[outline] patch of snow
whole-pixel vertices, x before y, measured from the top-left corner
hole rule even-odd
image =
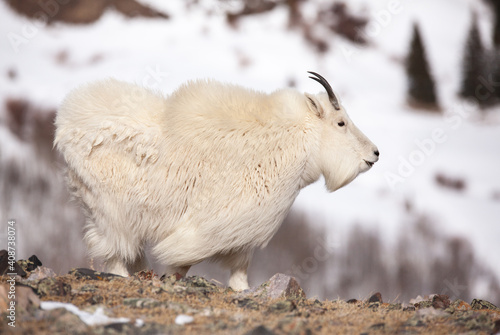
[[[191,323],[194,321],[194,318],[191,316],[183,314],[179,314],[175,319],[175,324],[179,325],[183,325]]]
[[[105,325],[113,323],[129,323],[131,320],[125,317],[115,318],[105,315],[103,307],[99,307],[92,313],[80,310],[77,306],[69,303],[56,302],[50,301],[43,301],[40,305],[43,310],[50,310],[62,308],[74,314],[80,318],[84,323],[90,326],[101,325]],[[136,327],[140,327],[144,325],[144,321],[140,319],[136,319],[135,324]]]

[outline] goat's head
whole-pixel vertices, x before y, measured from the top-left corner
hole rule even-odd
[[[327,80],[320,75],[314,72],[308,72],[314,76],[309,77],[318,82],[326,89],[326,93],[315,95],[305,94],[308,107],[316,116],[316,121],[320,128],[320,141],[317,156],[313,157],[315,165],[325,177],[326,185],[329,191],[334,191],[354,180],[357,175],[370,169],[379,157],[379,152],[377,148],[354,124],[350,119],[344,109],[339,102]]]

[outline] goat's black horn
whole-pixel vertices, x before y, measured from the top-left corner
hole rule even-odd
[[[336,110],[340,110],[340,106],[338,100],[335,95],[330,85],[326,79],[317,73],[310,71],[307,72],[309,73],[315,76],[316,77],[310,76],[308,77],[318,82],[326,89],[329,99],[329,100]]]

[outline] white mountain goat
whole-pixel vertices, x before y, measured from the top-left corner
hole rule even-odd
[[[77,89],[68,95],[57,113],[55,143],[67,162],[69,187],[73,195],[81,201],[87,217],[84,237],[91,256],[104,259],[108,271],[125,276],[150,267],[144,253],[146,245],[152,246],[152,255],[167,266],[167,274],[178,273],[184,276],[191,266],[207,259],[219,261],[231,270],[229,285],[236,290],[248,289],[247,268],[255,248],[266,246],[281,225],[300,189],[324,176],[328,190],[332,192],[352,181],[358,174],[368,170],[378,159],[378,149],[351,121],[326,80],[318,74],[310,72],[328,92],[316,95],[304,94],[287,88],[267,94],[213,81],[196,81],[185,84],[166,98],[141,87],[111,79],[90,84]]]

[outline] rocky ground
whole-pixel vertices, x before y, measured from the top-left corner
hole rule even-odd
[[[138,273],[134,276],[127,278],[85,269],[74,269],[65,275],[58,276],[50,269],[43,266],[36,256],[16,263],[15,268],[15,327],[9,326],[13,319],[8,309],[12,300],[11,271],[6,251],[0,251],[0,304],[1,318],[0,333],[39,334],[164,334],[168,333],[223,334],[401,334],[494,334],[500,332],[500,309],[487,301],[474,299],[470,304],[461,300],[451,301],[444,295],[437,295],[416,299],[407,304],[384,302],[379,292],[365,301],[355,300],[321,301],[307,298],[297,282],[291,277],[279,273],[260,286],[244,292],[236,292],[217,283],[196,276],[181,278],[175,275],[161,278],[151,271]]]

